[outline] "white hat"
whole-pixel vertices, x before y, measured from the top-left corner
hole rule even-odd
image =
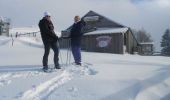
[[[49,12],[44,12],[44,17],[48,16],[52,16],[51,15]]]

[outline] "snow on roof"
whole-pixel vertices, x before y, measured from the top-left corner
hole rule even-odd
[[[119,33],[126,33],[128,29],[129,28],[100,28],[95,31],[86,33],[85,35],[89,35],[102,34],[106,34]]]
[[[141,44],[154,44],[154,42],[141,42],[143,43],[138,43]]]

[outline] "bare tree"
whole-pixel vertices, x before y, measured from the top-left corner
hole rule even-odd
[[[135,33],[136,38],[139,43],[146,42],[152,42],[153,41],[150,34],[148,33],[143,29],[137,31],[135,30],[133,30],[134,35]]]

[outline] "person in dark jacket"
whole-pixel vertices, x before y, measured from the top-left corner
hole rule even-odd
[[[81,65],[81,39],[83,35],[82,30],[85,25],[85,22],[82,20],[81,19],[79,16],[75,16],[74,21],[74,23],[71,28],[70,34],[71,42],[71,46],[72,52],[75,62],[76,65]]]
[[[56,69],[60,69],[59,62],[59,52],[57,42],[58,42],[58,38],[55,33],[54,31],[54,27],[52,21],[51,22],[51,17],[50,13],[46,12],[44,13],[44,17],[40,20],[39,25],[40,30],[42,39],[44,46],[44,50],[45,50],[43,58],[43,68],[44,70],[48,70],[48,57],[50,50],[50,48],[52,48],[54,52],[54,61],[55,67]]]

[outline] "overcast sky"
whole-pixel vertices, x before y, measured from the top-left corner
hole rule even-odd
[[[170,0],[0,0],[0,16],[11,18],[13,27],[19,27],[37,25],[39,21],[42,17],[44,12],[47,11],[51,13],[53,22],[55,25],[55,29],[60,31],[61,30],[65,29],[70,25],[73,23],[73,18],[76,14],[77,15],[83,16],[85,14],[90,10],[92,10],[105,16],[113,20],[126,26],[128,26],[134,29],[139,29],[143,28],[148,32],[150,33],[154,41],[155,41],[156,47],[159,51],[159,43],[163,34],[165,30],[165,29],[170,28]]]

